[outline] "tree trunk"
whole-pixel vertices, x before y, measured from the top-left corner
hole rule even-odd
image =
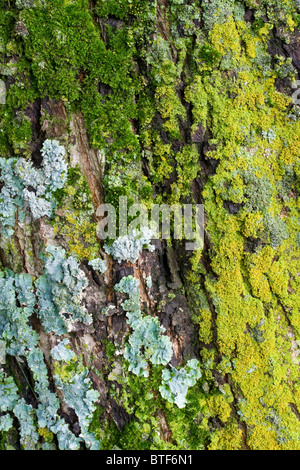
[[[196,449],[299,449],[300,412],[298,343],[299,331],[299,100],[296,86],[300,64],[299,2],[260,1],[134,0],[0,0],[0,79],[0,230],[0,448],[5,449]],[[200,249],[186,251],[186,240],[162,238],[141,242],[138,235],[101,240],[97,227],[102,218],[97,210],[104,203],[115,206],[119,225],[119,197],[127,198],[128,207],[137,202],[149,209],[152,204],[204,205],[204,235]],[[49,400],[58,400],[52,409]]]

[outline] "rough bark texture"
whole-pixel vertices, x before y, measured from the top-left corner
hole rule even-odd
[[[24,272],[34,280],[44,275],[46,247],[56,246],[65,249],[65,258],[74,257],[87,281],[80,301],[92,318],[92,324],[73,322],[65,334],[46,333],[37,302],[27,325],[38,334],[38,347],[42,352],[48,375],[48,389],[57,394],[61,405],[56,414],[64,419],[81,448],[90,447],[75,407],[70,406],[58,381],[70,384],[76,374],[86,372],[90,389],[98,391],[88,418],[89,430],[105,449],[299,449],[299,420],[300,412],[298,338],[300,334],[299,311],[299,153],[300,133],[298,100],[291,100],[300,71],[299,1],[282,1],[110,0],[26,0],[0,1],[0,77],[5,85],[6,103],[0,105],[0,157],[28,159],[38,171],[42,166],[44,141],[58,141],[64,148],[69,173],[64,187],[55,191],[56,207],[52,217],[33,218],[29,207],[17,208],[12,236],[4,235],[4,195],[0,192],[0,270],[4,279]],[[184,240],[155,240],[155,251],[142,250],[136,263],[119,262],[107,254],[96,234],[98,205],[108,203],[117,206],[120,196],[126,196],[131,203],[205,204],[205,234],[201,250],[186,252]],[[26,355],[5,355],[0,374],[0,419],[8,414],[13,420],[12,428],[0,431],[2,448],[64,448],[51,426],[42,426],[35,413],[39,405],[35,376]],[[174,355],[167,365],[153,365],[148,361],[148,377],[134,375],[123,355],[132,332],[121,304],[128,297],[114,289],[121,279],[130,275],[139,280],[140,307],[144,315],[158,318],[172,344]],[[184,367],[190,359],[198,359],[201,376],[189,390],[183,409],[161,397],[160,388],[163,370]],[[3,385],[10,376],[15,380],[20,398],[30,407],[37,438],[29,438],[13,410],[4,408]],[[77,357],[64,364],[54,359],[51,350],[65,338]],[[96,257],[106,260],[107,270],[102,274],[87,264]],[[0,320],[1,343],[9,347],[10,341]],[[5,316],[5,303],[0,296],[0,315]],[[5,187],[0,175],[0,191]]]

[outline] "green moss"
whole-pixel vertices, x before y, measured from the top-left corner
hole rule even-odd
[[[10,79],[5,105],[0,105],[0,156],[29,155],[32,131],[27,108],[36,100],[46,97],[64,101],[68,112],[82,110],[91,144],[106,156],[105,181],[106,202],[117,203],[120,195],[129,196],[129,205],[135,202],[193,202],[193,191],[205,205],[207,245],[191,258],[185,285],[194,320],[198,325],[207,396],[199,384],[189,393],[187,408],[179,410],[161,399],[158,393],[159,368],[153,368],[149,380],[128,376],[121,385],[111,389],[110,394],[130,415],[130,422],[120,431],[112,422],[105,423],[101,409],[95,413],[93,425],[105,448],[138,449],[164,449],[241,448],[243,444],[241,420],[247,428],[247,444],[250,448],[299,449],[296,418],[289,407],[289,402],[300,408],[297,367],[291,360],[292,343],[289,327],[293,328],[296,340],[300,333],[298,292],[299,224],[299,123],[290,98],[277,90],[278,80],[294,79],[295,71],[290,61],[269,54],[268,42],[274,32],[279,41],[289,43],[294,28],[299,25],[299,4],[295,1],[245,1],[244,5],[253,10],[254,24],[244,21],[241,1],[186,2],[170,0],[165,7],[140,0],[98,0],[93,7],[87,0],[50,0],[41,8],[16,8],[12,2],[1,1],[0,24],[1,77]],[[67,187],[55,193],[61,209],[53,225],[57,237],[67,240],[69,252],[81,259],[97,258],[99,253],[90,194],[85,180],[76,168],[69,171]],[[211,387],[214,375],[230,376],[233,391]],[[72,363],[56,371],[66,378],[79,366]],[[19,20],[30,34],[15,35],[15,25]],[[191,143],[200,136],[209,138],[204,147],[205,159],[200,150],[203,143]],[[114,358],[114,344],[106,343],[107,359]],[[12,259],[16,253],[16,246],[1,246]],[[162,441],[162,422],[167,428],[167,442]],[[232,414],[233,393],[238,416]],[[196,192],[195,178],[204,188]],[[215,430],[215,420],[223,425]],[[17,259],[16,269],[23,267]]]
[[[114,356],[116,349],[115,345],[111,342],[107,342],[105,349],[106,357],[107,355],[108,359],[112,359]]]
[[[82,362],[82,358],[79,356],[75,356],[74,358],[67,362],[63,362],[55,361],[54,364],[54,375],[58,376],[61,380],[63,382],[67,382],[74,377],[74,375],[82,373],[85,369],[85,368]]]
[[[4,431],[0,432],[0,449],[1,451],[14,450],[18,450],[17,441],[18,443],[18,435],[17,430],[13,429],[5,433]]]
[[[94,214],[95,210],[93,204],[90,189],[87,183],[85,176],[81,174],[80,169],[76,167],[74,168],[69,168],[67,182],[63,189],[57,190],[54,194],[60,208],[60,215],[56,216],[52,224],[56,236],[64,236],[68,243],[69,253],[80,259],[87,259],[89,260],[97,258],[99,254],[99,244],[96,235],[96,223],[94,219]]]

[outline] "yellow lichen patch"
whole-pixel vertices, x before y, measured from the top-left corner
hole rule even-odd
[[[241,49],[240,38],[239,32],[234,20],[231,17],[226,23],[220,24],[216,24],[210,34],[211,42],[218,52],[224,55],[229,52],[234,56],[238,57],[241,53]]]
[[[251,449],[256,450],[279,450],[283,448],[278,444],[277,440],[277,436],[275,431],[271,429],[271,427],[266,424],[262,423],[256,423],[256,425],[251,433],[250,437],[248,439],[248,443]]]
[[[185,93],[185,99],[193,104],[193,109],[194,123],[192,127],[192,131],[195,132],[198,128],[199,122],[205,127],[207,122],[208,114],[208,102],[207,95],[203,81],[201,75],[194,77],[193,82],[186,88]]]
[[[250,255],[247,259],[247,263],[249,267],[249,280],[253,291],[253,295],[259,298],[265,302],[271,302],[272,297],[268,280],[267,276],[265,275],[269,270],[271,266],[272,260],[274,256],[274,250],[270,246],[266,246],[266,247],[256,254]]]
[[[84,179],[80,174],[76,174],[77,169],[73,170],[77,177],[76,181],[72,184],[69,184],[64,190],[64,198],[63,211],[59,209],[53,223],[53,229],[56,236],[62,236],[68,243],[68,247],[70,254],[74,255],[79,259],[86,259],[90,260],[99,256],[99,247],[96,235],[96,224],[93,220],[94,210],[91,200],[89,190]]]
[[[46,428],[39,428],[38,431],[39,434],[44,438],[45,442],[52,442],[53,438],[53,433]]]
[[[263,228],[262,214],[258,213],[245,213],[243,219],[243,226],[242,231],[243,235],[247,238],[250,237],[254,238],[258,238],[259,234]]]
[[[280,298],[285,299],[288,294],[288,284],[289,278],[287,268],[283,262],[275,261],[270,268],[268,272],[268,276],[271,289],[274,294],[279,296]]]
[[[199,324],[199,339],[206,344],[209,344],[212,340],[211,319],[211,311],[208,309],[201,309],[200,314],[198,318]]]
[[[216,416],[223,422],[221,423],[225,423],[229,420],[231,413],[231,408],[229,404],[227,403],[226,398],[222,395],[213,395],[213,396],[209,398],[208,403],[209,410],[212,414],[212,416]]]
[[[80,356],[75,356],[74,358],[69,361],[65,362],[54,361],[54,375],[57,375],[63,382],[67,382],[71,379],[72,379],[74,375],[83,371],[84,371],[84,367],[82,361],[82,357]]]
[[[225,427],[220,429],[213,434],[211,442],[209,446],[209,450],[239,450],[244,447],[243,440],[243,435],[242,431],[237,422],[232,418],[225,426]]]

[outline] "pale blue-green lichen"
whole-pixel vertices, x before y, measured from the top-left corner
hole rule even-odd
[[[27,326],[29,318],[33,313],[33,288],[31,276],[22,274],[14,276],[11,271],[7,271],[5,278],[3,273],[0,273],[0,337],[5,341],[7,354],[15,356],[20,356],[25,355],[27,350],[36,346],[38,337],[36,332]]]
[[[26,450],[35,450],[39,437],[39,435],[36,429],[35,420],[35,412],[32,406],[27,404],[23,398],[22,398],[14,408],[13,410],[14,414],[19,421],[20,425],[20,442]]]
[[[20,442],[24,449],[32,449],[39,448],[39,435],[36,427],[47,429],[57,435],[60,450],[72,450],[79,449],[84,439],[87,446],[95,449],[98,445],[93,434],[88,432],[88,427],[94,401],[98,396],[97,392],[90,390],[92,384],[88,378],[84,376],[82,392],[84,397],[79,397],[80,403],[76,404],[75,395],[72,403],[79,411],[85,402],[90,412],[84,415],[84,407],[81,416],[82,435],[79,439],[70,431],[68,426],[58,414],[60,403],[59,399],[50,389],[47,369],[42,352],[38,346],[38,335],[29,324],[29,319],[34,312],[38,313],[35,308],[37,303],[32,278],[25,274],[15,274],[9,270],[4,273],[0,273],[0,339],[5,342],[6,352],[11,355],[25,358],[34,380],[34,391],[38,400],[38,405],[35,410],[19,396],[18,390],[12,377],[7,377],[0,370],[0,412],[11,412],[18,418],[20,425]],[[60,311],[58,307],[63,305],[70,306],[67,310],[72,310],[73,316],[71,321],[87,320],[90,324],[91,320],[86,310],[82,310],[80,304],[80,294],[86,284],[86,280],[75,259],[65,258],[65,251],[54,247],[50,247],[46,250],[50,257],[45,263],[45,275],[38,279],[36,283],[42,278],[48,282],[49,289],[47,302],[49,306],[53,303],[51,312],[59,317]],[[67,348],[68,340],[64,340],[52,351],[54,358],[73,358],[75,353]],[[8,416],[0,422],[2,430],[7,429],[11,422]],[[81,385],[77,380],[74,390]],[[57,326],[54,315],[53,325]],[[57,301],[59,295],[64,298]],[[66,328],[63,320],[62,328]],[[39,289],[36,293],[39,299]],[[72,301],[72,292],[75,296]]]
[[[93,389],[92,381],[88,377],[88,371],[86,368],[83,372],[73,375],[71,379],[67,381],[62,380],[60,376],[56,375],[55,380],[58,387],[64,393],[64,399],[68,406],[72,408],[76,413],[81,430],[80,436],[91,450],[100,450],[100,443],[95,437],[94,433],[90,432],[89,429],[90,422],[96,409],[96,403],[99,397],[99,393]]]
[[[2,431],[6,432],[10,430],[13,426],[13,421],[12,417],[8,414],[5,414],[0,417],[0,431]]]
[[[112,255],[115,260],[119,263],[125,261],[129,261],[133,263],[137,261],[140,254],[145,247],[150,251],[154,251],[155,247],[151,244],[151,240],[153,237],[153,231],[146,227],[142,227],[141,230],[134,230],[128,235],[122,236],[118,238],[113,242],[112,246],[104,245],[105,253]]]
[[[83,289],[87,286],[87,281],[75,258],[71,257],[66,258],[65,251],[61,247],[47,246],[46,251],[48,256],[45,261],[45,266],[44,275],[37,279],[36,283],[39,306],[38,314],[41,318],[46,332],[52,331],[59,335],[66,333],[74,322],[81,322],[87,324],[92,324],[92,318],[88,313],[85,307],[81,305],[81,298]]]
[[[186,396],[189,388],[195,385],[196,381],[201,377],[201,373],[199,369],[199,364],[196,359],[192,359],[187,362],[186,366],[178,370],[171,366],[171,370],[165,369],[162,373],[162,385],[158,388],[163,398],[167,399],[169,402],[174,403],[180,408],[184,408],[186,404]]]
[[[21,222],[24,218],[24,211],[28,206],[33,219],[38,219],[44,216],[52,217],[54,210],[56,206],[55,191],[63,187],[67,178],[67,165],[64,159],[65,153],[64,147],[60,146],[58,142],[54,140],[46,140],[41,151],[43,157],[41,168],[38,169],[34,167],[32,162],[23,158],[12,158],[8,159],[0,158],[0,182],[3,186],[0,192],[0,220],[3,237],[10,237],[13,233],[13,228],[15,224],[15,218],[18,208],[20,212],[18,217]]]
[[[164,335],[165,329],[160,324],[159,319],[149,316],[144,316],[141,311],[140,306],[140,300],[139,281],[132,276],[128,276],[121,279],[120,283],[115,286],[115,290],[126,294],[130,297],[121,304],[126,314],[128,323],[133,330],[128,342],[125,346],[124,356],[129,362],[129,371],[132,371],[135,375],[149,377],[148,361],[155,365],[166,365],[170,362],[173,355],[173,351],[172,344],[168,336]],[[189,387],[195,385],[197,379],[202,376],[198,367],[198,361],[194,359],[187,362],[185,367],[178,370],[173,367],[169,370],[165,368],[162,373],[162,384],[159,389],[161,393],[162,397],[175,404],[180,408],[184,407],[186,403],[186,397]]]
[[[168,336],[164,335],[166,329],[161,326],[158,319],[150,316],[143,316],[140,307],[140,302],[139,281],[132,276],[128,276],[121,279],[120,283],[115,286],[116,290],[129,295],[129,299],[125,300],[121,305],[126,312],[128,323],[133,330],[128,342],[125,346],[124,356],[129,362],[129,370],[138,375],[142,375],[146,377],[149,375],[148,360],[153,364],[161,364],[166,365],[171,359],[173,355],[172,344]]]
[[[0,218],[1,232],[4,237],[9,237],[14,233],[13,228],[15,224],[15,216],[17,209],[23,207],[23,186],[20,180],[15,173],[14,167],[18,159],[13,158],[8,160],[0,157],[0,182],[3,186],[0,192]]]
[[[98,258],[90,261],[89,264],[94,270],[98,271],[103,274],[104,273],[105,273],[107,269],[107,265],[106,260],[105,260]]]
[[[51,350],[51,354],[54,360],[59,361],[63,361],[67,362],[74,358],[75,354],[71,349],[67,347],[70,343],[68,339],[65,339],[62,341],[56,346]]]

